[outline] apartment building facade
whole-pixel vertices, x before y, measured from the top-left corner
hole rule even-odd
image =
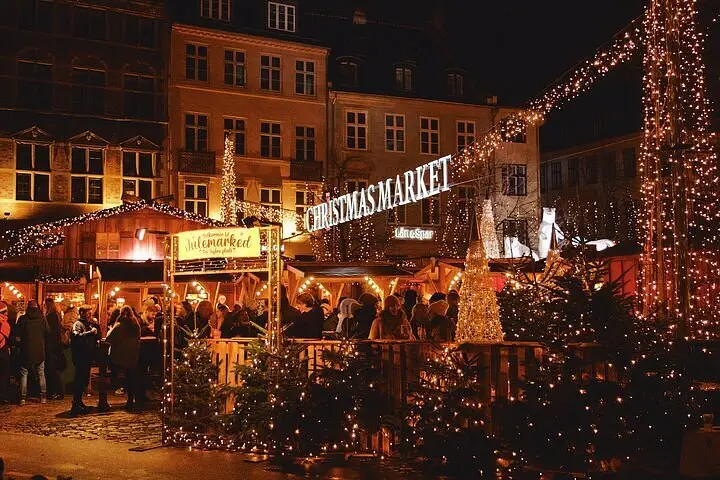
[[[0,50],[0,208],[6,219],[36,222],[90,212],[120,204],[124,195],[151,199],[167,195],[169,175],[165,145],[167,130],[165,102],[166,74],[164,49],[167,43],[164,2],[159,0],[129,0],[120,4],[110,1],[8,0],[0,5],[0,34],[4,38]]]
[[[540,187],[543,206],[555,207],[558,224],[567,231],[591,239],[607,238],[617,241],[632,241],[636,239],[636,223],[640,201],[640,174],[638,166],[642,133],[634,133],[541,154]]]
[[[328,49],[300,35],[296,5],[272,2],[257,2],[250,6],[228,1],[212,2],[201,0],[192,8],[175,12],[171,35],[169,96],[170,128],[170,143],[174,176],[173,181],[179,206],[191,212],[220,219],[222,174],[225,136],[229,135],[235,143],[236,199],[289,213],[303,213],[320,191],[327,146],[326,135],[327,74],[326,69]],[[308,235],[293,236],[299,232],[294,221],[283,221],[283,236],[289,239],[286,248],[287,255],[311,253]]]

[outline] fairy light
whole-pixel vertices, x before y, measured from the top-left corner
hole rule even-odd
[[[457,289],[455,287],[460,285],[460,283],[462,280],[462,272],[457,272],[451,281],[449,285],[449,290]]]
[[[244,217],[257,217],[258,221],[285,225],[292,224],[298,232],[304,231],[304,218],[294,211],[242,200],[236,201],[237,211]]]
[[[226,224],[231,225],[236,225],[238,221],[235,190],[236,186],[235,161],[235,145],[231,134],[226,134],[225,139],[223,162],[223,168],[221,194],[221,217]]]
[[[382,294],[382,290],[378,284],[370,277],[366,275],[365,280],[365,281],[371,290],[374,291],[376,295],[380,295]]]
[[[22,299],[23,295],[17,287],[15,287],[12,283],[6,282],[5,283],[5,287],[9,288],[8,289],[15,297],[18,300]]]
[[[162,286],[164,290],[166,296],[173,298],[177,297],[177,293],[173,291],[169,285],[165,283],[162,283]]]

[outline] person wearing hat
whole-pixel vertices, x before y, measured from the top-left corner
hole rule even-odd
[[[0,301],[0,405],[9,403],[8,391],[10,371],[10,343],[11,327],[8,318],[8,305],[4,302]]]
[[[71,343],[72,353],[72,359],[75,366],[75,375],[73,389],[73,402],[70,414],[75,415],[88,413],[89,407],[84,404],[83,399],[83,395],[89,383],[91,368],[98,336],[98,330],[91,322],[91,307],[83,305],[79,310],[79,318],[73,326]]]
[[[338,324],[337,322],[336,332],[340,334],[345,338],[348,338],[350,333],[353,329],[354,325],[352,308],[356,305],[359,309],[360,303],[354,299],[350,298],[345,298],[339,303]]]
[[[430,338],[436,342],[452,342],[452,324],[446,315],[449,307],[447,300],[438,300],[430,304],[429,308],[430,318],[429,324]]]
[[[385,307],[373,322],[369,335],[369,339],[374,340],[415,340],[412,329],[399,300],[397,296],[392,295],[385,298]]]

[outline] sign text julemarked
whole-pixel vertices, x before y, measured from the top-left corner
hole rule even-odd
[[[452,156],[448,155],[398,175],[393,179],[387,179],[357,191],[349,193],[314,206],[307,210],[304,221],[306,230],[310,232],[335,226],[350,221],[372,215],[379,212],[422,200],[449,190],[449,163]]]
[[[217,258],[248,258],[261,256],[260,234],[258,228],[228,228],[197,230],[177,233],[177,261]]]

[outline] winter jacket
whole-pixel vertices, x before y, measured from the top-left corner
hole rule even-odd
[[[63,314],[62,321],[62,325],[61,340],[62,344],[67,346],[71,344],[72,333],[74,325],[79,319],[79,314],[77,308],[71,307]]]
[[[287,331],[287,336],[291,338],[322,339],[322,328],[324,320],[324,314],[322,308],[316,305],[310,310],[301,314],[300,316]]]
[[[19,318],[17,326],[17,335],[20,339],[20,358],[23,365],[30,365],[40,363],[45,361],[45,354],[46,340],[50,332],[47,320],[42,314],[39,308],[35,307],[27,309],[26,313]]]
[[[352,337],[356,339],[368,339],[372,325],[377,313],[374,305],[364,305],[354,314],[355,328],[352,333]]]
[[[87,324],[78,319],[73,326],[72,333],[72,339],[71,343],[73,364],[83,364],[92,363],[95,355],[97,340],[97,332],[92,333],[92,328],[98,328],[89,322]]]
[[[46,351],[47,355],[56,355],[60,352],[62,343],[61,338],[63,328],[59,312],[56,310],[48,313],[46,317],[49,328],[49,333],[46,345]]]
[[[106,340],[111,345],[110,350],[110,359],[112,364],[120,367],[132,369],[136,367],[138,362],[140,351],[140,328],[135,322],[129,323],[119,322],[109,333]]]
[[[369,339],[374,340],[413,340],[415,339],[405,313],[402,309],[398,309],[397,314],[393,316],[389,311],[383,310],[373,323],[369,335]]]
[[[11,327],[7,317],[6,313],[0,313],[0,351],[6,350],[10,348],[10,343]]]

